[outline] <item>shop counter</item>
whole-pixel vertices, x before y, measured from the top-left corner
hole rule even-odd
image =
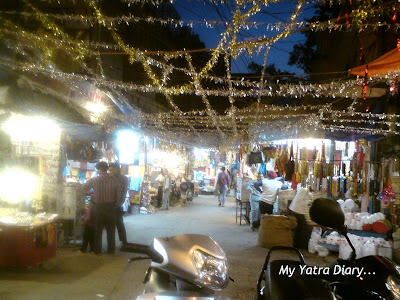
[[[52,221],[26,225],[5,223],[0,223],[0,266],[5,267],[21,267],[36,266],[56,255],[57,243],[57,225]]]

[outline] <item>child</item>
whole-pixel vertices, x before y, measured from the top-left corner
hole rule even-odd
[[[89,201],[86,205],[86,210],[84,222],[84,228],[82,245],[80,251],[80,252],[85,253],[87,249],[88,244],[89,246],[89,251],[92,252],[94,247],[94,225],[93,221],[92,212],[93,207]]]

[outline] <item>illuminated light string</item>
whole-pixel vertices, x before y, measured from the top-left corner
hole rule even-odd
[[[27,5],[30,9],[34,11],[34,15],[37,20],[40,21],[43,26],[47,29],[51,31],[57,37],[59,37],[63,40],[67,41],[69,43],[73,43],[73,39],[72,39],[65,33],[55,24],[51,22],[45,17],[44,17],[42,13],[32,5],[25,1]],[[88,53],[85,47],[78,47],[74,50],[78,52],[78,56],[71,56],[76,60],[81,60],[83,66],[87,72],[88,71],[93,74],[83,61],[83,59]],[[3,20],[5,25],[12,28],[16,31],[28,35],[31,39],[35,35],[27,32],[20,27],[14,24],[8,20]],[[99,52],[94,55],[96,59],[98,67],[102,76],[104,76],[100,56]],[[52,50],[46,49],[45,53],[52,52]]]
[[[38,45],[43,46],[43,39],[52,42],[57,48],[61,48],[69,52],[70,55],[78,49],[82,47],[82,42],[67,42],[63,40],[58,40],[47,37],[40,37],[34,34],[31,34],[26,32],[22,32],[24,47],[29,47],[33,49],[35,45],[31,43],[26,43],[27,40],[35,41],[39,43]],[[193,72],[184,68],[175,67],[175,66],[166,64],[160,61],[158,61],[152,58],[148,57],[147,59],[147,63],[162,69],[170,73],[173,70],[180,71],[184,72],[187,76],[193,77],[197,76],[197,72]],[[111,48],[122,50],[120,46],[114,45],[94,43],[88,43],[89,47],[104,48],[110,49]],[[227,80],[223,78],[208,75],[204,75],[203,78],[212,81],[216,83],[226,83]],[[243,80],[236,80],[232,82],[237,86],[250,87],[254,85],[252,82]],[[174,54],[164,54],[163,57],[167,60],[174,58],[183,57],[185,54],[184,50],[182,53]],[[19,29],[15,26],[13,30],[8,30],[4,28],[0,28],[0,32],[4,32],[8,34],[16,35],[20,34],[14,29]],[[21,47],[21,43],[13,48],[17,50]],[[96,57],[97,53],[92,50],[91,54]],[[140,53],[145,57],[145,52]],[[10,43],[9,48],[12,49],[12,45]],[[49,53],[46,50],[45,53]],[[159,52],[158,55],[162,55]],[[84,63],[83,66],[87,66]],[[90,70],[87,67],[86,70]],[[76,48],[72,47],[75,46]]]
[[[147,61],[148,63],[152,61],[150,60]]]
[[[155,63],[156,66],[158,63]],[[150,60],[149,61],[150,63]]]
[[[205,19],[201,20],[183,20],[170,18],[164,19],[153,17],[137,17],[131,15],[127,16],[113,17],[104,16],[104,22],[99,25],[104,26],[111,26],[124,24],[129,25],[130,23],[145,22],[152,24],[159,23],[164,26],[171,25],[175,25],[175,27],[188,27],[192,28],[196,26],[203,26],[207,28],[213,28],[216,26],[228,26],[231,22],[218,20],[209,20]],[[79,22],[84,24],[88,24],[92,27],[99,22],[92,16],[59,14],[50,14],[46,13],[45,15],[49,18],[64,21],[70,21]],[[266,26],[265,30],[272,31],[279,31],[287,26],[286,22],[277,22],[273,23],[265,22],[247,21],[240,25],[247,30],[254,28],[259,29],[257,27]],[[0,15],[20,15],[26,18],[34,17],[34,14],[26,12],[8,11],[0,11]],[[314,23],[300,22],[296,22],[297,27],[303,27]],[[316,24],[316,27],[320,27],[323,24]]]
[[[301,8],[303,4],[299,3],[296,8],[296,9],[292,14],[290,18],[291,22],[287,26],[282,33],[279,34],[272,38],[265,36],[261,38],[260,37],[253,41],[252,40],[248,40],[244,42],[239,42],[234,44],[230,46],[234,56],[240,53],[246,49],[250,54],[257,45],[258,49],[257,52],[260,52],[263,46],[275,43],[279,40],[286,37],[290,35],[290,33],[295,27],[295,20],[298,16],[300,12]],[[234,19],[233,24],[240,24],[240,19],[238,20]],[[251,13],[255,15],[255,11]],[[260,8],[256,7],[256,12],[258,8]],[[248,15],[248,17],[252,15]]]
[[[175,25],[175,27],[185,27],[203,26],[210,28],[221,25],[228,26],[230,22],[218,20],[209,20],[205,19],[201,20],[185,20],[169,18],[165,19],[154,17],[137,17],[130,15],[126,16],[112,17],[104,16],[103,22],[98,25],[105,26],[113,26],[116,24],[124,24],[129,25],[130,23],[145,22],[152,24],[159,23],[164,26],[169,25]],[[342,25],[330,20],[322,22],[300,22],[292,23],[298,28],[303,28],[308,27],[312,30],[352,30],[357,27],[361,30],[372,27],[389,27],[397,31],[400,25],[386,22],[379,22],[371,24],[367,23]],[[98,23],[93,16],[81,15],[55,14],[44,13],[46,14],[42,14],[48,18],[64,21],[70,21],[79,22],[93,26]],[[245,21],[241,23],[241,28],[248,30],[252,28],[258,29],[258,27],[265,26],[264,30],[271,31],[280,31],[288,26],[286,22],[274,22],[274,23],[258,21]],[[35,17],[35,14],[27,12],[9,11],[0,11],[0,14],[7,15],[20,15],[26,18],[30,18]],[[355,14],[360,14],[360,11],[355,10]],[[374,8],[371,10],[377,10],[380,8]]]
[[[389,26],[393,27],[393,24],[382,23],[378,22],[378,24],[365,24],[364,22],[368,16],[378,16],[382,15],[389,6],[394,6],[395,5],[394,1],[390,2],[374,7],[370,5],[366,4],[362,1],[353,0],[354,7],[351,14],[345,19],[347,20],[349,16],[354,21],[353,23],[358,26],[362,29],[369,25],[374,26],[374,25],[381,26]],[[280,0],[268,1],[234,1],[239,5],[245,6],[246,4],[257,5],[261,4],[266,6],[272,3],[283,2]],[[124,2],[129,6],[134,3],[142,3],[140,4],[149,3],[155,5],[161,4],[164,1],[158,0],[152,0],[148,1],[144,0],[125,0]],[[334,26],[331,28],[336,30],[340,27],[345,27],[330,20],[328,21]],[[225,0],[220,1],[216,1],[212,0],[211,3],[217,4],[227,4],[230,2]],[[60,4],[60,0],[41,0],[44,2]],[[320,2],[324,2],[332,4],[332,0],[318,1]],[[315,28],[319,27],[319,23],[314,23],[313,26]],[[75,4],[75,1],[69,1],[74,4]],[[347,27],[351,26],[351,24],[344,26]],[[346,3],[346,1],[338,1]],[[192,21],[195,22],[202,22],[200,21]],[[203,21],[207,24],[206,20]],[[115,22],[119,22],[116,19]]]
[[[265,122],[261,119],[272,120],[285,120],[295,118],[307,118],[311,117],[318,118],[325,121],[330,121],[338,123],[342,122],[353,123],[361,123],[373,125],[379,124],[382,125],[393,125],[400,126],[400,122],[388,121],[384,121],[365,119],[364,120],[360,119],[348,118],[349,119],[330,117],[332,118],[321,116],[317,113],[299,114],[290,114],[288,111],[288,114],[282,115],[260,115],[260,119],[255,123],[252,118],[245,119],[240,116],[236,116],[236,119],[241,121],[240,122],[244,124],[240,124],[236,125],[240,127],[250,124],[255,124]],[[168,125],[177,126],[183,125],[182,119],[174,118],[162,117],[158,119],[164,120],[164,124]],[[199,126],[207,124],[205,125],[212,127],[213,123],[206,117],[202,119],[190,119],[190,121]],[[158,118],[151,115],[143,114],[141,124],[153,124]],[[219,121],[227,128],[231,128],[229,119],[223,121]],[[389,115],[385,117],[392,119],[396,118],[396,115]],[[225,118],[224,116],[220,116],[221,119]]]
[[[178,68],[171,65],[165,64],[159,61],[154,60],[150,58],[146,61],[154,66],[158,67],[162,67],[165,71],[170,73],[172,69],[179,71],[185,72],[186,75],[193,77],[197,76],[197,72],[193,72],[189,70],[182,68]],[[258,87],[257,83],[252,82],[247,80],[234,80],[230,80],[235,86],[250,87]],[[220,84],[226,84],[227,80],[223,78],[206,75],[204,75],[203,78],[214,82]],[[29,38],[37,39],[38,43],[42,42],[42,38],[40,38],[35,35],[29,35]],[[34,48],[35,46],[31,44],[26,44],[26,47]],[[60,44],[56,46],[61,46],[65,47],[64,43],[60,40]],[[81,43],[77,42],[76,45],[77,47],[81,47]],[[8,30],[0,29],[0,32],[3,31],[10,33]],[[165,56],[169,59],[176,56]],[[101,45],[104,47],[109,47],[105,45]],[[19,46],[15,49],[19,50]],[[96,55],[95,52],[91,54]],[[70,49],[75,49],[71,47]],[[11,44],[9,47],[11,48]],[[15,33],[15,31],[12,32]],[[85,64],[82,65],[85,66]]]
[[[245,21],[245,18],[241,18],[242,16],[238,15],[234,21],[232,26],[229,27],[226,33],[221,40],[220,47],[213,53],[216,53],[199,74],[196,79],[203,78],[216,62],[219,56],[227,48],[223,45],[231,45],[228,47],[233,47],[237,46],[236,40],[237,28],[239,28],[239,24]],[[155,82],[156,88],[168,98],[171,105],[174,105],[170,96],[175,94],[178,90],[181,93],[192,93],[193,89],[193,86],[186,87],[182,87],[178,89],[169,89],[165,88],[165,83],[168,76],[165,76],[166,73],[163,74],[165,81],[160,83],[158,78],[153,74],[148,72],[149,77]],[[239,92],[235,90],[231,89],[228,90],[229,94],[224,94],[220,91],[227,91],[222,89],[217,91],[218,95],[222,96],[231,95],[235,96],[252,97],[257,96],[263,94],[253,91],[249,91],[253,94],[239,94]],[[149,59],[141,55],[141,53],[135,53],[131,57],[131,61],[139,61],[143,64],[149,64]],[[319,85],[315,95],[317,97],[323,96],[320,93],[327,91],[320,88],[323,85]],[[210,92],[204,93],[204,91],[196,91],[197,96],[198,95],[204,96],[215,95]],[[98,11],[97,15],[101,24],[101,15]],[[126,45],[120,42],[119,46],[124,46],[123,49],[126,50]],[[278,91],[277,95],[283,95],[283,92]],[[117,42],[120,41],[118,36],[115,35]],[[231,37],[231,41],[228,43],[228,37]],[[88,80],[94,80],[91,78],[87,77]],[[169,72],[166,68],[164,72]],[[243,51],[240,48],[238,52]],[[150,88],[146,85],[146,89]],[[55,32],[57,33],[57,29]],[[270,89],[272,89],[270,85]],[[297,94],[294,96],[298,96]]]
[[[215,119],[216,113],[212,108],[210,103],[205,95],[201,95],[202,100],[204,104],[205,104],[207,109],[206,111],[215,124],[216,127],[222,140],[225,140],[226,138],[224,134],[220,129],[218,124]],[[202,89],[199,77],[195,77],[194,80],[194,84],[196,89]],[[189,68],[193,71],[195,70],[191,60],[191,58],[188,54],[187,59],[187,61],[189,65]]]
[[[220,96],[225,97],[231,94],[235,97],[242,98],[250,97],[253,98],[260,96],[296,96],[300,97],[306,95],[312,95],[315,97],[323,97],[329,95],[335,97],[345,97],[349,98],[355,96],[357,92],[346,92],[349,88],[357,86],[357,80],[349,80],[345,82],[334,82],[322,84],[290,84],[270,85],[258,90],[251,89],[246,91],[242,90],[236,90],[229,91],[225,89],[216,89],[212,90],[204,89],[196,89],[191,87],[169,88],[164,87],[160,84],[158,87],[151,84],[143,85],[128,83],[101,78],[95,78],[85,75],[61,72],[54,69],[49,69],[39,65],[24,63],[12,60],[8,58],[0,57],[0,64],[14,70],[20,70],[26,72],[41,73],[49,76],[53,78],[58,78],[62,80],[68,80],[72,81],[76,80],[89,81],[99,87],[107,87],[123,91],[130,90],[145,92],[163,93],[170,96],[174,95],[189,94],[212,96]],[[375,82],[387,82],[387,77],[371,78]]]
[[[233,96],[229,94],[228,98],[230,105],[228,116],[229,117],[230,115],[231,120],[231,124],[233,128],[233,132],[234,136],[238,136],[237,128],[237,124],[235,121],[235,115],[236,107],[234,106],[235,100]],[[227,72],[227,76],[228,84],[229,91],[233,91],[233,85],[231,80],[230,63],[230,57],[226,54],[225,53],[224,58],[225,64]]]
[[[114,28],[110,26],[107,27],[111,33],[113,38],[130,56],[131,63],[134,61],[138,61],[142,63],[142,65],[155,86],[159,88],[166,98],[173,109],[180,110],[178,106],[173,102],[170,94],[165,91],[167,90],[162,88],[162,83],[158,80],[153,72],[150,67],[147,59],[138,53],[138,51],[133,52],[130,47],[126,45],[121,38],[116,32]],[[84,0],[94,11],[97,18],[100,23],[104,21],[103,17],[100,11],[92,0]],[[196,132],[195,128],[191,128]],[[200,141],[202,140],[199,134]]]
[[[400,127],[400,122],[388,121],[382,121],[366,120],[348,119],[334,119],[322,117],[321,120],[330,121],[337,123],[357,123],[362,124],[377,125],[394,125],[398,127]]]
[[[111,17],[105,16],[103,23],[99,24],[104,27],[124,24],[129,26],[131,23],[146,22],[152,24],[158,23],[164,26],[173,25],[176,27],[188,27],[193,28],[196,26],[206,27],[211,29],[217,26],[228,26],[231,22],[218,20],[209,20],[205,19],[201,20],[183,20],[170,18],[164,19],[153,17],[139,17],[128,15],[129,16]],[[371,28],[389,27],[398,32],[400,25],[385,22],[371,23],[364,23],[358,27],[352,24],[346,25],[339,25],[329,20],[324,22],[305,22],[303,21],[294,23],[295,27],[300,28],[309,28],[315,31],[333,30],[337,31],[342,30],[350,31],[356,28],[360,30]],[[281,31],[287,27],[287,22],[276,22],[272,23],[259,21],[246,21],[241,24],[241,28],[248,30],[252,28],[257,29],[264,26],[263,30],[270,31]],[[97,22],[93,16],[81,15],[55,14],[45,13],[45,15],[49,18],[61,21],[68,21],[79,22],[86,25],[89,24],[92,28]],[[26,18],[34,17],[34,13],[11,11],[0,11],[0,14],[7,15],[20,15]]]
[[[309,113],[310,114],[300,114],[302,115],[294,114],[289,114],[284,116],[280,116],[270,115],[269,116],[261,115],[260,116],[257,122],[254,122],[254,119],[250,118],[247,119],[243,118],[237,117],[234,119],[238,122],[237,127],[247,126],[247,124],[256,124],[262,122],[262,120],[271,120],[269,121],[290,119],[295,117],[300,118],[298,117],[308,118],[313,114]],[[175,127],[186,125],[182,121],[182,119],[165,118],[153,119],[149,116],[142,116],[141,124],[149,124],[147,125],[156,124],[161,120],[163,120],[163,124],[168,125],[177,126]],[[203,119],[198,119],[188,120],[189,123],[190,121],[193,125],[202,126],[206,125],[211,127],[213,124],[211,120],[207,118]],[[230,119],[224,120],[225,117],[221,117],[222,128],[229,128],[233,129],[230,122]],[[325,119],[330,120],[329,117]]]

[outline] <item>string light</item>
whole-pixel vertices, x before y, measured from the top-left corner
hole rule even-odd
[[[254,131],[279,128],[282,130],[300,128],[310,132],[316,128],[325,130],[387,135],[397,134],[395,130],[361,128],[360,125],[385,126],[394,125],[398,128],[397,116],[387,116],[356,112],[357,96],[356,88],[360,83],[360,79],[350,79],[321,84],[301,83],[271,83],[265,76],[268,55],[271,45],[295,32],[302,30],[363,30],[369,27],[379,28],[390,25],[392,29],[398,30],[398,25],[384,23],[366,24],[366,13],[375,16],[381,14],[387,6],[383,5],[374,7],[364,5],[365,2],[353,1],[355,8],[351,16],[352,23],[344,25],[330,21],[318,23],[296,22],[304,2],[300,1],[288,22],[270,23],[249,21],[264,7],[280,0],[262,1],[236,1],[236,9],[230,22],[217,22],[212,20],[184,21],[174,19],[144,18],[132,16],[108,17],[101,12],[97,1],[86,0],[82,1],[94,12],[92,16],[44,13],[27,1],[26,6],[30,10],[17,13],[26,19],[33,18],[41,23],[43,32],[31,32],[5,18],[18,12],[0,12],[0,20],[4,21],[0,33],[6,46],[24,58],[17,61],[6,57],[0,57],[0,65],[11,70],[31,75],[39,75],[64,82],[66,85],[77,86],[76,82],[89,82],[99,88],[111,89],[119,93],[127,91],[138,91],[148,93],[157,93],[163,95],[174,112],[161,114],[143,114],[139,117],[117,115],[112,112],[105,118],[97,118],[106,125],[119,118],[128,124],[141,127],[143,131],[160,137],[166,141],[177,141],[185,145],[193,145],[201,143],[210,147],[217,147],[223,142],[232,144],[255,138]],[[167,26],[205,26],[209,28],[221,25],[227,26],[216,48],[173,51],[143,51],[127,44],[118,33],[117,25],[128,24],[133,22],[157,23]],[[140,62],[150,80],[150,84],[140,84],[111,80],[104,75],[100,56],[100,50],[114,50],[129,56],[129,63]],[[261,105],[262,97],[302,97],[308,95],[315,97],[341,97],[354,99],[347,111],[336,111],[328,104],[321,106],[278,107]],[[251,54],[265,50],[262,73],[258,82],[249,80],[235,80],[230,72],[230,61],[245,52]],[[59,22],[80,22],[86,25],[105,27],[110,33],[113,40],[110,44],[95,42],[78,41],[66,34]],[[183,112],[173,99],[182,94],[199,96],[206,108],[202,111]],[[62,71],[57,68],[54,54],[61,50],[78,65],[84,74]],[[277,32],[275,36],[268,35],[242,41],[239,36],[242,30],[261,27],[266,31]],[[52,88],[38,84],[27,77],[19,83],[67,101],[63,96]],[[392,72],[387,74],[368,78],[369,86],[382,81],[394,87],[398,82],[399,72]],[[224,114],[219,115],[209,101],[209,97],[226,97],[229,101],[229,107]],[[211,55],[208,61],[196,71],[192,62],[192,52],[209,51]],[[171,85],[171,79],[175,71],[183,73],[190,79],[180,86]],[[213,76],[212,71],[221,58],[225,61],[226,76],[222,77]],[[240,98],[257,104],[245,109],[237,109],[235,103]],[[128,0],[126,5],[151,3],[157,5],[162,1]],[[173,65],[172,60],[182,59],[188,67],[178,67]],[[205,88],[205,82],[212,82],[216,88]],[[59,0],[41,0],[45,2],[59,4]],[[210,1],[216,4],[225,3],[227,1]],[[32,54],[37,48],[41,54]]]

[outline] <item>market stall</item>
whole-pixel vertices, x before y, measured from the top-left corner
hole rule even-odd
[[[241,160],[246,162],[246,175],[254,176],[257,172],[263,173],[268,170],[275,170],[284,180],[288,189],[279,191],[274,212],[276,214],[295,214],[298,223],[294,240],[296,244],[296,235],[303,235],[302,247],[307,249],[307,240],[315,224],[311,221],[308,212],[310,206],[313,200],[322,197],[345,203],[352,203],[351,210],[346,212],[347,225],[355,236],[366,237],[371,236],[383,238],[388,238],[385,233],[390,233],[392,226],[392,220],[397,220],[398,209],[388,209],[397,203],[396,195],[400,192],[398,181],[400,166],[397,157],[377,159],[370,153],[376,151],[375,143],[360,139],[352,142],[323,139],[294,139],[288,140],[271,141],[244,149],[244,156]],[[380,213],[381,219],[369,224],[361,224],[361,215],[364,221],[368,216],[372,220],[375,213]]]
[[[231,184],[235,175],[239,172],[240,168],[239,157],[238,153],[231,151],[213,151],[205,149],[195,148],[193,151],[193,166],[194,180],[199,186],[199,192],[203,194],[211,194],[214,192],[217,182],[218,175],[221,167],[225,167],[227,171],[230,176]]]
[[[35,266],[55,256],[57,245],[57,233],[58,227],[56,217],[58,216],[54,214],[39,214],[33,215],[26,213],[13,213],[8,217],[4,217],[0,218],[0,266],[13,266],[22,267]]]
[[[57,125],[49,119],[10,114],[2,124],[0,137],[2,146],[0,150],[0,266],[34,266],[56,255],[58,225],[57,204],[56,199],[49,198],[47,192],[51,191],[57,196],[57,183],[59,175],[59,147],[60,131]],[[46,129],[46,135],[41,134]]]

